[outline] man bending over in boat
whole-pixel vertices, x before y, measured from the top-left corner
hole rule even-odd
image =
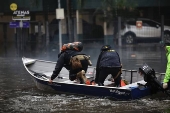
[[[50,80],[49,81],[51,84],[52,82],[58,75],[63,67],[65,67],[68,71],[69,69],[69,79],[72,81],[76,79],[80,80],[81,85],[82,84],[86,84],[88,83],[89,85],[89,82],[85,75],[86,71],[87,71],[88,65],[92,65],[90,60],[89,56],[88,56],[85,54],[81,53],[81,52],[83,48],[83,46],[81,42],[74,42],[72,43],[64,44],[61,49],[61,51],[58,56],[58,60],[57,62],[54,70]]]
[[[99,55],[96,66],[96,75],[95,82],[98,83],[99,86],[103,86],[104,84],[104,82],[106,78],[110,73],[114,79],[115,85],[117,87],[121,86],[120,85],[121,79],[121,70],[122,66],[120,60],[119,54],[114,50],[111,50],[111,46],[109,45],[105,45],[103,46],[102,46],[100,55]]]

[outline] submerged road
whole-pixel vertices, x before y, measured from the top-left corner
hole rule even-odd
[[[28,46],[23,50],[18,50],[14,44],[9,44],[6,47],[1,45],[0,52],[0,65],[1,63],[0,70],[0,113],[88,113],[92,112],[101,113],[105,112],[110,113],[137,113],[135,112],[142,113],[170,113],[170,100],[166,98],[162,97],[155,99],[150,98],[131,101],[115,101],[107,99],[96,98],[83,96],[78,96],[61,94],[59,95],[41,91],[36,88],[33,81],[27,72],[24,68],[22,64],[21,57],[23,56],[28,57],[45,60],[57,61],[58,48],[52,45],[47,48],[39,47],[31,48],[33,47]],[[158,72],[165,72],[166,66],[166,62],[165,51],[157,44],[139,44],[137,45],[129,45],[120,47],[114,46],[112,47],[119,53],[124,69],[133,69],[138,70],[139,67],[145,63],[146,63],[153,68]],[[85,45],[83,52],[90,55],[93,65],[95,66],[97,61],[97,57],[100,52],[101,45]]]

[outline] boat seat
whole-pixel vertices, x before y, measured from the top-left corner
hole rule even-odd
[[[79,83],[79,82],[75,80],[76,81],[73,81],[69,80],[69,76],[65,74],[60,73],[59,76],[54,80],[58,81],[59,79],[63,79],[62,82],[67,83]],[[104,86],[113,87],[114,87],[114,82],[113,82],[109,80],[105,80],[104,82]],[[42,73],[45,74],[49,79],[51,77],[52,73],[53,72],[44,72],[46,73]],[[137,83],[135,83],[133,84],[127,85],[120,88],[130,87],[137,86]],[[87,74],[87,76],[86,76],[89,80],[93,80],[94,78],[94,77]]]
[[[74,81],[69,80],[69,79],[68,75],[60,73],[59,76],[54,79],[54,81],[58,82],[56,81],[60,82],[69,83],[76,83],[77,84],[78,83],[79,85],[79,81],[74,80]],[[107,80],[104,81],[104,86],[114,87],[112,86],[114,86],[114,82]],[[50,78],[52,74],[52,72],[46,72],[42,74],[44,74],[48,77],[46,78]],[[86,78],[87,77],[90,81],[94,79],[94,77],[88,74],[87,74]]]
[[[52,72],[44,72],[46,73],[42,73],[44,74],[48,77],[50,78],[52,74]]]
[[[52,73],[53,72],[44,72],[46,73],[42,73],[44,74],[48,77],[51,77]],[[61,73],[58,75],[61,77],[67,77],[69,76]],[[92,78],[94,76],[87,75],[86,77],[88,78]]]
[[[24,64],[27,65],[35,63],[36,60],[30,59],[26,59],[28,60],[24,60]]]
[[[131,84],[125,85],[127,86],[120,87],[120,89],[128,89],[129,87],[129,89],[133,87],[138,87],[138,84],[137,83],[143,84],[143,85],[147,83],[143,80],[140,81],[136,82],[135,82]]]
[[[114,82],[106,80],[104,82],[104,86],[114,87]]]

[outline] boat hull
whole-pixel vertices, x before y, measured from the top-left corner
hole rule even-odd
[[[150,92],[149,88],[142,87],[138,87],[137,82],[132,84],[126,85],[128,86],[118,88],[118,87],[103,86],[93,85],[88,85],[76,83],[71,81],[67,78],[65,81],[57,79],[57,80],[50,84],[48,81],[50,80],[48,79],[50,78],[39,75],[37,75],[35,71],[39,69],[37,67],[45,67],[43,66],[39,66],[39,64],[41,64],[42,65],[46,61],[40,61],[32,59],[23,58],[23,63],[27,71],[29,72],[33,79],[38,89],[40,89],[44,91],[60,93],[65,93],[69,94],[82,95],[94,96],[107,98],[111,98],[119,100],[130,100],[139,99],[147,96],[150,95]],[[144,81],[137,81],[140,83],[144,83]],[[48,63],[47,65],[49,65],[50,62],[46,62]],[[34,71],[30,71],[31,68]],[[44,71],[47,67],[43,69],[43,70]],[[54,63],[51,64],[54,66]],[[40,63],[36,63],[36,62],[40,62]],[[38,66],[34,66],[37,65],[38,64]],[[70,82],[65,82],[68,81]],[[40,69],[41,71],[42,69]]]
[[[143,89],[135,88],[130,89],[132,90],[126,89],[120,89],[112,87],[94,86],[90,85],[76,84],[71,84],[59,83],[55,83],[49,84],[49,82],[47,81],[41,80],[34,77],[33,78],[33,79],[38,89],[45,91],[51,92],[55,93],[55,92],[60,94],[62,93],[78,95],[94,96],[104,98],[110,98],[118,100],[130,100],[139,99],[144,97],[148,95],[150,95],[150,90],[147,88],[141,88]]]

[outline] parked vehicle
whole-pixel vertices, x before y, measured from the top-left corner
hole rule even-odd
[[[140,40],[145,40],[150,41],[148,40],[155,41],[161,41],[161,24],[153,20],[143,18],[139,18],[137,19],[131,19],[127,20],[124,24],[124,29],[121,30],[121,35],[123,39],[123,42],[127,44],[131,44],[136,43]],[[164,38],[170,37],[170,26],[164,26]]]

